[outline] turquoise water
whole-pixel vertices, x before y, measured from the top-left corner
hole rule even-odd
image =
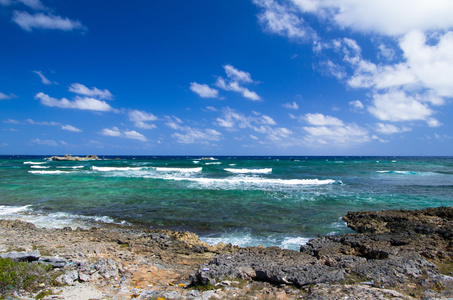
[[[199,157],[106,157],[102,160],[79,162],[61,162],[49,161],[41,157],[1,156],[0,161],[0,218],[17,218],[33,222],[39,226],[54,227],[72,226],[77,227],[100,226],[104,223],[126,223],[149,227],[162,227],[196,232],[204,240],[211,243],[228,242],[245,246],[262,244],[266,246],[275,245],[296,250],[303,243],[319,234],[337,234],[351,232],[340,218],[349,211],[396,209],[413,209],[453,205],[453,158],[445,157],[216,157],[207,159]]]

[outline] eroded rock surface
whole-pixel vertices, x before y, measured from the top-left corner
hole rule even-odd
[[[349,212],[344,218],[348,225],[359,233],[336,236],[324,236],[311,240],[305,245],[301,246],[300,253],[276,248],[247,248],[231,254],[220,254],[208,263],[200,267],[192,277],[192,284],[214,284],[226,278],[242,278],[279,284],[288,284],[302,287],[308,285],[329,283],[334,284],[342,283],[365,284],[371,287],[383,289],[394,289],[416,297],[453,297],[453,238],[453,208],[440,207],[416,211]]]

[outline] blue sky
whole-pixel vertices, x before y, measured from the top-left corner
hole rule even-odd
[[[452,155],[453,145],[453,0],[321,0],[117,1],[0,0],[0,154],[197,155]]]

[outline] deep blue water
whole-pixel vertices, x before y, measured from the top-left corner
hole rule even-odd
[[[58,162],[46,160],[41,156],[0,156],[0,218],[18,218],[31,221],[40,226],[54,227],[73,226],[100,226],[104,223],[127,223],[150,227],[163,227],[196,232],[206,241],[213,243],[222,241],[242,245],[274,245],[297,250],[300,244],[320,234],[336,234],[351,232],[340,218],[349,211],[397,209],[414,209],[453,205],[453,157],[215,157],[207,159],[200,157],[105,157],[101,160],[80,162]]]

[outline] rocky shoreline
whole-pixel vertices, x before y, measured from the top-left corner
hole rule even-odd
[[[0,254],[4,257],[13,257],[17,260],[40,261],[62,271],[56,281],[65,285],[53,288],[53,293],[44,299],[182,299],[382,299],[390,298],[403,299],[444,299],[453,297],[453,208],[442,207],[415,211],[349,212],[343,219],[358,233],[335,236],[321,236],[301,246],[300,252],[272,247],[252,247],[244,248],[222,244],[211,246],[201,241],[195,234],[188,232],[178,232],[162,229],[141,229],[115,226],[87,230],[66,228],[62,229],[43,229],[22,221],[0,220]],[[15,297],[26,299],[35,295],[11,290]]]

